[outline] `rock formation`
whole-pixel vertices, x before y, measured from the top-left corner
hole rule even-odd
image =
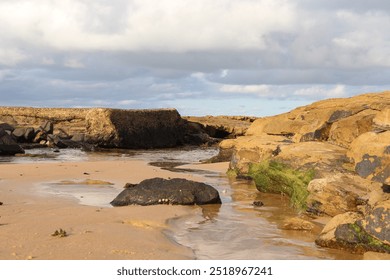
[[[140,110],[100,109],[101,108],[87,109],[69,109],[6,107],[0,107],[0,122],[15,127],[13,134],[16,140],[20,142],[34,142],[49,141],[60,147],[62,146],[77,145],[73,142],[83,142],[101,147],[114,148],[156,148],[173,147],[183,143],[184,139],[184,123],[176,109]]]
[[[291,197],[294,206],[313,215],[326,215],[334,218],[330,224],[326,226],[317,241],[318,245],[345,248],[355,251],[375,250],[381,252],[390,252],[387,249],[390,244],[389,207],[390,200],[386,192],[390,183],[390,91],[380,93],[366,94],[350,98],[331,99],[317,102],[280,115],[255,120],[242,138],[224,140],[220,144],[220,152],[231,151],[230,170],[241,175],[251,175],[260,191],[283,193]]]
[[[0,128],[0,155],[13,155],[17,154],[24,153],[24,151],[16,142],[10,135],[10,134],[13,129],[11,126],[5,125],[1,125]]]
[[[121,192],[111,203],[114,206],[123,206],[135,204],[145,206],[149,205],[162,204],[198,205],[209,204],[222,204],[217,190],[211,186],[206,184],[184,179],[172,179],[168,180],[160,178],[154,178],[145,180],[138,184],[126,184],[126,189]]]

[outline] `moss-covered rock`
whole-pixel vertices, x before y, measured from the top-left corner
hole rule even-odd
[[[262,192],[281,193],[290,197],[292,206],[298,209],[306,209],[306,199],[309,195],[307,188],[308,184],[314,177],[314,170],[311,169],[306,171],[302,171],[294,169],[287,165],[276,161],[269,161],[267,160],[262,162],[250,165],[248,174],[254,179],[257,189]]]
[[[356,252],[375,251],[375,252],[390,253],[390,246],[377,239],[368,233],[363,229],[359,226],[358,222],[350,224],[344,224],[340,225],[336,228],[335,235],[336,239],[341,246]]]

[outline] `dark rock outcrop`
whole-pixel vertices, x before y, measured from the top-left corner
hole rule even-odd
[[[134,185],[127,185],[127,188],[120,193],[110,204],[114,206],[123,206],[135,204],[144,206],[148,205],[163,204],[197,205],[210,204],[221,204],[221,202],[218,191],[210,185],[184,179],[177,179],[177,178],[168,180],[160,178],[155,178],[142,181],[140,184]]]
[[[15,141],[5,130],[0,128],[0,155],[13,155],[17,154],[24,153],[24,151]]]

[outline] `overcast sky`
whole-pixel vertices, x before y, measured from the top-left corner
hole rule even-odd
[[[166,0],[0,0],[0,106],[77,107],[152,108],[176,107],[182,115],[253,115],[260,116],[277,114],[320,99],[347,96],[390,89],[390,0]]]

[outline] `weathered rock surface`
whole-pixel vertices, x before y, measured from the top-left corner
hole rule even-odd
[[[373,250],[381,252],[388,252],[387,245],[389,241],[388,206],[390,198],[385,190],[390,183],[390,91],[380,93],[368,94],[347,98],[325,100],[301,107],[284,114],[255,120],[243,137],[221,141],[220,150],[228,149],[233,151],[229,167],[236,173],[245,175],[249,173],[255,180],[256,186],[267,185],[266,191],[275,192],[284,189],[289,191],[279,191],[291,197],[293,204],[305,207],[311,214],[335,217],[324,229],[317,241],[318,245],[340,248],[345,248],[358,252]],[[267,161],[285,165],[285,176],[280,176],[282,182],[277,182],[273,176],[274,172],[260,167],[267,166]],[[306,187],[299,183],[300,173],[304,177],[305,172],[314,170],[315,176]],[[261,171],[261,175],[252,174]]]
[[[183,143],[184,139],[184,123],[178,112],[174,109],[148,110],[134,110],[102,109],[98,108],[92,109],[66,109],[7,107],[0,107],[0,122],[4,122],[12,126],[24,129],[24,134],[20,131],[20,137],[31,139],[31,132],[27,134],[26,127],[36,127],[35,137],[33,141],[39,144],[42,140],[47,141],[47,135],[54,134],[67,139],[75,137],[75,142],[84,141],[88,143],[103,147],[116,148],[154,148],[173,147]]]
[[[367,180],[355,175],[338,173],[339,174],[330,175],[324,178],[315,179],[310,182],[308,186],[309,195],[307,201],[308,211],[317,214],[324,214],[332,217],[347,212],[354,211],[358,212],[358,207],[367,203],[368,199],[367,195],[371,192],[377,190],[381,190],[381,184]]]
[[[120,193],[110,204],[114,206],[123,206],[135,204],[144,206],[148,205],[163,204],[197,205],[210,204],[221,204],[221,202],[218,191],[210,185],[184,179],[174,179],[168,180],[160,178],[154,178],[142,181],[140,184],[134,185],[127,185],[127,188]]]
[[[365,133],[356,138],[352,143],[347,155],[353,159],[356,173],[364,178],[368,178],[383,183],[390,184],[390,131],[386,131],[381,133],[369,132]]]
[[[244,135],[247,130],[251,124],[256,118],[252,117],[236,116],[208,116],[200,117],[188,116],[183,118],[191,123],[200,125],[202,130],[204,130],[210,137],[217,138],[235,138]]]

